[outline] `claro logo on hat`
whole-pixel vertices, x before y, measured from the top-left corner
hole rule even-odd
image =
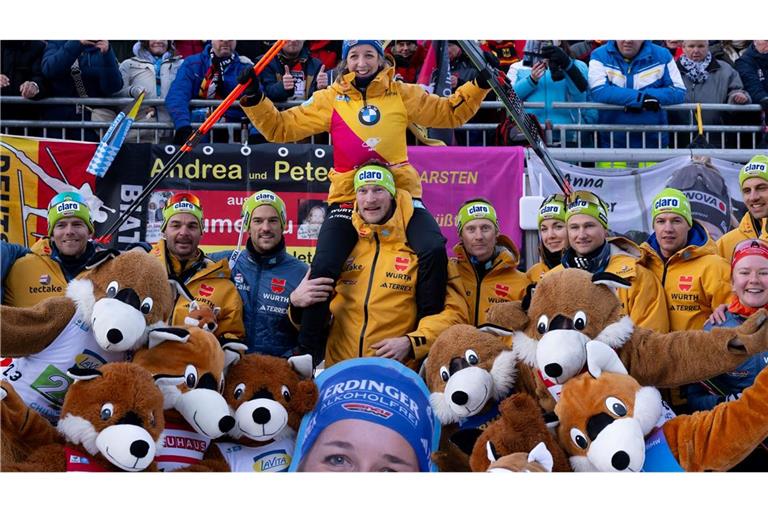
[[[744,172],[752,174],[753,173],[766,172],[768,165],[761,163],[755,162],[753,163],[748,163],[744,168]]]
[[[569,211],[580,210],[588,207],[590,203],[584,200],[576,198],[573,202],[568,205],[568,209]]]
[[[481,216],[489,214],[490,210],[488,206],[476,204],[469,207],[467,211],[468,214],[474,216]]]
[[[174,210],[193,210],[196,208],[195,205],[187,201],[182,200],[174,204],[173,207]]]
[[[662,197],[657,200],[654,205],[654,209],[667,208],[676,208],[680,207],[679,199],[672,197]]]
[[[543,216],[549,214],[559,214],[562,208],[558,205],[546,205],[540,209],[540,214]]]
[[[383,173],[380,171],[369,170],[365,170],[358,174],[358,179],[361,181],[369,181],[373,180],[376,181],[380,181],[384,179]]]
[[[276,202],[277,199],[275,195],[270,193],[263,192],[258,194],[257,194],[255,198],[256,201],[263,201]]]
[[[80,204],[76,202],[71,201],[67,201],[61,203],[56,206],[56,212],[63,215],[67,215],[72,214],[80,210]]]

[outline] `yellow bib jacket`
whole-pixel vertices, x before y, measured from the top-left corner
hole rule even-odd
[[[412,198],[407,192],[398,189],[396,212],[386,223],[378,225],[365,223],[355,210],[352,221],[358,232],[359,240],[343,267],[330,307],[333,318],[325,354],[326,367],[346,359],[376,356],[371,345],[388,338],[408,336],[417,361],[423,359],[437,336],[450,325],[466,322],[467,314],[460,277],[455,266],[449,265],[445,308],[443,312],[423,318],[417,323],[415,295],[418,265],[418,256],[406,243],[405,228],[413,213]]]
[[[331,185],[327,202],[336,203],[354,200],[353,169],[371,159],[378,159],[391,165],[397,188],[405,190],[418,199],[422,196],[419,174],[408,161],[406,139],[406,131],[410,123],[439,128],[451,128],[461,126],[475,114],[488,91],[469,82],[461,86],[451,95],[444,98],[425,92],[421,86],[393,80],[394,68],[388,67],[378,73],[363,94],[353,86],[354,73],[348,73],[325,89],[316,92],[303,104],[280,112],[268,98],[253,106],[243,106],[243,110],[256,128],[270,142],[295,142],[315,134],[330,132],[334,152],[334,168],[329,174]]]
[[[25,255],[14,263],[9,272],[3,285],[4,289],[3,304],[18,307],[30,307],[48,298],[62,296],[66,293],[67,282],[62,269],[58,262],[51,258],[53,250],[47,237],[39,240],[30,248],[31,253]]]
[[[523,299],[527,286],[532,283],[528,277],[517,269],[519,262],[519,252],[512,241],[504,235],[500,235],[497,240],[497,246],[501,249],[496,257],[490,263],[491,267],[481,280],[461,243],[457,244],[453,249],[456,256],[452,260],[458,267],[466,297],[470,323],[476,326],[481,325],[486,322],[486,315],[489,308],[494,304]]]
[[[733,229],[722,236],[717,242],[717,253],[729,263],[730,263],[736,245],[743,240],[758,238],[768,242],[768,233],[766,230],[766,224],[768,219],[760,219],[762,235],[758,237],[753,225],[751,216],[748,211],[743,217],[738,227]]]

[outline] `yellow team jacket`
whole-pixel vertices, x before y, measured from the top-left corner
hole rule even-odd
[[[608,265],[604,271],[615,274],[629,281],[632,285],[627,289],[622,288],[618,289],[618,296],[624,311],[634,322],[638,326],[664,333],[669,332],[669,322],[665,294],[660,282],[652,272],[639,264],[639,259],[642,255],[639,247],[631,241],[622,237],[608,238],[611,253]],[[551,271],[559,271],[563,269],[563,265],[559,265]]]
[[[416,361],[423,359],[437,336],[449,326],[467,321],[467,311],[457,267],[449,265],[445,308],[443,312],[423,318],[417,324],[415,295],[418,264],[418,256],[406,243],[405,228],[413,213],[412,198],[406,191],[397,190],[397,210],[386,223],[380,225],[366,224],[357,213],[353,213],[353,223],[358,232],[359,240],[344,265],[330,307],[333,318],[325,354],[326,367],[346,359],[375,356],[372,344],[388,338],[409,336]]]
[[[537,284],[546,273],[551,270],[544,261],[539,261],[532,266],[526,271],[526,275],[532,283]]]
[[[271,142],[294,142],[318,133],[329,132],[332,138],[334,162],[334,168],[329,174],[331,185],[327,202],[334,203],[354,200],[353,175],[350,171],[369,160],[377,159],[391,165],[397,188],[408,191],[413,197],[420,198],[422,194],[419,175],[408,161],[406,139],[408,124],[415,123],[428,127],[447,128],[461,126],[475,114],[488,91],[469,82],[461,86],[450,96],[443,98],[426,92],[418,85],[393,80],[394,67],[387,67],[378,73],[366,89],[365,96],[352,85],[355,73],[348,73],[325,89],[316,92],[301,105],[279,112],[267,97],[255,106],[243,106],[243,110],[256,128]]]
[[[722,236],[717,242],[717,253],[730,264],[733,252],[737,244],[741,241],[758,237],[753,225],[749,211],[743,217],[738,227],[733,229]],[[766,225],[768,219],[760,219],[761,224],[761,228],[762,235],[758,238],[768,242],[768,234]]]
[[[716,245],[707,235],[706,243],[702,245],[690,245],[681,249],[671,256],[665,264],[658,253],[647,241],[640,245],[644,255],[640,263],[654,273],[664,289],[669,313],[670,331],[693,330],[702,329],[709,316],[717,306],[727,303],[731,295],[730,274],[730,265],[718,255]]]
[[[217,306],[221,308],[218,319],[218,328],[215,334],[223,337],[241,339],[245,338],[245,331],[243,323],[243,308],[241,298],[230,277],[230,271],[227,260],[223,259],[218,262],[205,258],[205,266],[183,283],[195,301],[201,304],[205,304],[212,308]],[[184,319],[188,313],[189,300],[179,293],[176,299],[172,316],[169,322],[170,325],[184,326]],[[165,240],[160,239],[153,247],[152,254],[159,258],[167,268],[166,249]]]
[[[51,258],[52,250],[49,238],[44,238],[37,241],[30,249],[31,253],[25,255],[14,263],[7,276],[4,285],[3,304],[18,307],[30,307],[48,298],[61,296],[65,294],[67,286],[66,278],[58,262]]]
[[[476,326],[486,323],[486,315],[488,310],[493,304],[523,299],[527,286],[532,283],[528,277],[517,269],[519,262],[519,251],[508,237],[500,234],[496,246],[501,248],[499,253],[490,263],[491,267],[481,281],[461,242],[453,248],[455,256],[452,260],[458,267],[465,293],[470,323]]]

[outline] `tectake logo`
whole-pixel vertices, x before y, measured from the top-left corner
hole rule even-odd
[[[676,208],[680,207],[680,203],[679,199],[672,197],[662,197],[657,200],[654,205],[654,209],[669,208]]]
[[[473,205],[468,208],[467,213],[472,216],[481,216],[489,214],[490,210],[488,206],[482,205]]]
[[[42,285],[49,285],[51,281],[51,279],[50,275],[46,274],[41,274],[39,278],[39,283]]]
[[[72,214],[80,210],[80,204],[76,202],[71,201],[67,201],[59,204],[56,208],[57,213],[61,214],[66,215]]]
[[[361,181],[381,181],[384,177],[381,171],[370,170],[366,170],[358,173],[358,179]]]

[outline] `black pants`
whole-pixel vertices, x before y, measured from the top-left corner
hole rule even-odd
[[[406,230],[407,243],[418,256],[418,270],[415,289],[417,308],[417,320],[423,317],[441,312],[444,308],[447,278],[447,255],[445,249],[446,240],[443,236],[437,223],[430,213],[423,207],[416,207]],[[329,277],[337,281],[347,258],[354,248],[358,240],[358,234],[351,221],[352,209],[348,204],[332,204],[318,235],[318,241],[311,267],[310,278]],[[330,299],[305,308],[302,314],[298,343],[302,350],[312,354],[316,363],[323,359],[325,349]],[[416,205],[424,205],[418,199]]]

